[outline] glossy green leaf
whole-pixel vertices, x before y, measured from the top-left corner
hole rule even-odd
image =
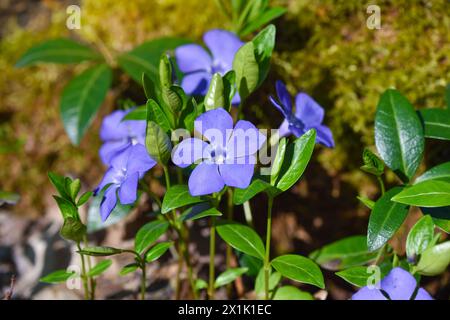
[[[450,162],[446,162],[432,168],[428,170],[416,179],[414,183],[415,184],[429,180],[442,180],[448,182],[450,182]]]
[[[220,108],[226,107],[225,103],[224,90],[224,84],[221,76],[219,73],[215,73],[212,78],[208,91],[204,99],[204,104],[206,112],[207,111],[215,109]]]
[[[148,251],[145,256],[145,261],[149,263],[159,259],[173,244],[172,240],[167,242],[162,242],[157,244]]]
[[[147,105],[142,105],[144,106],[139,106],[133,110],[131,111],[123,117],[122,121],[135,120],[144,120],[144,122],[147,118]]]
[[[132,263],[125,266],[120,270],[119,274],[120,276],[124,276],[135,271],[139,268],[139,265],[136,263]]]
[[[85,255],[94,256],[109,256],[123,253],[124,251],[120,249],[115,248],[106,246],[97,246],[93,247],[86,247],[81,250],[80,253]]]
[[[315,130],[311,129],[303,135],[295,140],[293,144],[288,145],[284,158],[282,167],[280,171],[278,180],[275,186],[282,191],[285,191],[295,184],[299,180],[306,168],[306,167],[310,160],[314,149],[316,134]]]
[[[70,201],[65,199],[58,196],[53,196],[57,204],[64,219],[73,218],[71,219],[79,220],[78,208]]]
[[[253,91],[257,88],[259,79],[259,70],[258,63],[255,56],[255,47],[252,42],[248,42],[239,49],[235,55],[233,63],[233,69],[236,74],[236,82],[239,94],[242,100],[249,96]]]
[[[217,209],[213,207],[209,204],[209,203],[206,202],[202,203],[196,204],[184,211],[179,217],[179,221],[183,222],[191,220],[191,221],[200,219],[206,217],[212,216],[219,217],[217,216],[222,216],[222,213]]]
[[[265,295],[265,274],[264,269],[265,268],[261,267],[257,275],[255,282],[255,293],[258,299],[264,299]],[[277,287],[280,282],[282,277],[281,273],[275,271],[275,273],[272,268],[269,269],[271,269],[269,273],[269,293],[272,293]]]
[[[108,259],[104,259],[106,260],[103,260],[97,264],[91,269],[89,271],[87,274],[88,277],[95,277],[100,275],[106,271],[112,264],[112,260]]]
[[[172,210],[188,205],[205,201],[205,200],[198,196],[192,196],[189,191],[188,185],[174,185],[169,188],[164,196],[162,204],[161,212],[164,214]]]
[[[65,186],[65,178],[53,172],[48,172],[48,176],[51,182],[62,198],[67,199],[65,200],[70,200],[70,196]]]
[[[58,270],[56,271],[51,273],[39,279],[40,282],[49,283],[59,283],[67,281],[68,279],[72,277],[76,277],[76,273],[74,272],[68,272],[65,270]]]
[[[408,257],[413,259],[427,249],[428,246],[433,239],[434,235],[434,225],[433,220],[430,215],[426,215],[419,219],[416,223],[411,229],[408,234],[406,242],[406,252]]]
[[[324,268],[330,270],[341,270],[347,268],[364,264],[374,259],[377,253],[369,253],[367,246],[367,240],[366,236],[358,235],[342,239],[327,245],[311,253],[309,257]]]
[[[178,46],[189,43],[189,41],[185,39],[167,37],[145,42],[129,52],[123,54],[118,57],[118,63],[121,68],[134,79],[137,83],[141,83],[143,73],[146,73],[155,82],[159,81],[159,63],[161,55],[166,52],[174,50]]]
[[[446,270],[450,263],[450,240],[442,243],[435,246],[429,248],[423,252],[416,268],[416,271],[420,274],[427,276],[432,276],[440,274]]]
[[[283,7],[274,7],[268,9],[263,12],[256,18],[249,22],[242,31],[238,32],[241,36],[245,36],[249,34],[258,29],[264,25],[277,18],[284,14],[287,10]]]
[[[450,206],[444,206],[446,207],[441,207],[431,208],[421,207],[423,214],[426,214],[431,216],[435,225],[445,232],[450,234]]]
[[[165,105],[167,106],[171,113],[176,115],[177,114],[181,111],[184,105],[184,100],[186,99],[185,94],[182,88],[176,85],[173,85],[169,87],[164,87],[163,86],[161,95]]]
[[[69,194],[74,201],[75,201],[76,198],[81,188],[81,181],[78,179],[76,179],[72,181],[71,182],[68,189]]]
[[[159,125],[165,132],[169,132],[170,130],[173,126],[173,117],[168,110],[167,113],[155,100],[151,99],[149,99],[146,104],[147,114],[147,119],[148,121],[152,121]]]
[[[450,182],[439,180],[427,180],[406,188],[401,192],[395,195],[392,199],[392,201],[409,205],[424,207],[441,207],[450,205]]]
[[[83,205],[90,199],[93,194],[93,192],[92,191],[88,191],[84,193],[79,197],[79,198],[76,205],[79,207]]]
[[[269,25],[256,35],[252,42],[254,46],[254,52],[256,61],[258,65],[259,72],[258,73],[258,79],[257,86],[259,87],[266,78],[269,72],[270,66],[270,62],[273,50],[275,45],[276,27],[273,25]]]
[[[78,219],[76,218],[68,217],[64,219],[63,225],[60,230],[60,234],[64,239],[71,240],[77,242],[81,242],[85,236],[86,234],[87,229],[85,225]]]
[[[282,167],[283,162],[286,151],[287,145],[287,140],[286,138],[282,138],[279,142],[276,153],[271,169],[270,184],[275,187],[275,184],[278,178],[278,176]]]
[[[256,258],[263,260],[265,253],[264,245],[261,239],[257,233],[251,228],[245,225],[240,224],[232,222],[220,222],[216,228],[218,233],[223,240],[231,246],[236,249]]]
[[[164,87],[169,87],[173,84],[172,79],[172,66],[168,56],[165,52],[160,56],[159,65],[159,81],[161,86]]]
[[[372,152],[369,149],[365,148],[363,152],[363,160],[364,164],[361,168],[361,170],[374,175],[376,176],[380,176],[383,174],[384,170],[384,164],[381,159],[380,159]]]
[[[17,203],[20,199],[20,195],[16,193],[3,191],[0,191],[0,206],[6,203],[6,204],[13,205]]]
[[[151,245],[157,240],[168,230],[169,224],[167,221],[161,221],[157,220],[148,223],[141,227],[137,233],[135,239],[135,251],[140,254],[144,252],[146,248],[147,248]]]
[[[16,67],[22,67],[31,65],[39,62],[56,63],[76,63],[88,60],[94,60],[101,59],[101,56],[91,49],[79,43],[69,39],[62,38],[60,39],[54,39],[43,42],[29,49],[26,53],[22,55],[18,62],[16,63]]]
[[[195,285],[195,290],[199,290],[208,288],[208,283],[202,279],[196,279],[195,283],[194,287]]]
[[[230,268],[219,275],[216,279],[214,285],[215,289],[233,282],[236,279],[247,272],[248,268]]]
[[[148,99],[152,99],[156,101],[159,101],[160,95],[161,93],[155,82],[145,73],[143,73],[142,76],[142,84],[146,98]]]
[[[284,276],[292,280],[317,286],[322,289],[325,287],[322,273],[318,265],[308,258],[298,255],[288,254],[290,255],[283,255],[276,258],[271,261],[271,265],[279,272]]]
[[[229,111],[230,111],[232,100],[237,91],[236,84],[236,74],[234,70],[231,70],[225,74],[222,79],[224,88],[223,91],[224,99],[224,103],[223,107]]]
[[[233,194],[233,203],[236,205],[240,205],[244,203],[252,198],[261,192],[262,192],[271,187],[272,186],[268,183],[260,179],[256,178],[251,183],[247,188],[243,189],[236,188]]]
[[[395,233],[405,220],[409,210],[409,206],[404,204],[398,203],[391,200],[394,196],[405,190],[401,187],[394,187],[388,191],[381,197],[376,202],[370,216],[369,221],[368,229],[367,244],[369,251],[374,251],[382,247]]]
[[[297,288],[293,286],[284,286],[277,289],[273,298],[273,300],[314,300],[314,297],[308,292],[302,291]]]
[[[239,261],[239,265],[243,267],[246,267],[248,270],[246,274],[251,277],[257,277],[258,274],[263,266],[263,261],[259,259],[243,253],[238,251],[235,253],[238,255]]]
[[[446,109],[423,109],[418,111],[420,117],[424,126],[424,133],[425,137],[430,138],[444,140],[450,140],[450,110]]]
[[[369,267],[365,266],[356,266],[340,271],[335,274],[340,277],[349,283],[358,287],[363,287],[368,285],[368,279],[374,274]],[[381,266],[380,271],[380,277],[383,278],[387,275],[388,271],[387,268],[382,268]]]
[[[147,123],[146,140],[145,140],[147,151],[152,158],[156,161],[161,164],[166,164],[169,160],[171,156],[172,144],[169,137],[163,128],[162,129],[159,125],[152,121],[148,121]]]
[[[365,197],[361,196],[357,196],[357,199],[361,201],[366,207],[372,210],[375,204],[375,202]]]
[[[378,152],[386,164],[405,182],[409,181],[415,173],[422,159],[424,147],[424,136],[421,122],[413,107],[405,97],[395,90],[389,89],[383,93],[378,104],[375,119],[375,141]]]
[[[112,80],[112,70],[105,64],[101,64],[85,71],[71,80],[64,89],[61,97],[60,110],[65,129],[72,143],[78,145],[81,139],[93,120],[97,111],[103,102],[110,87]]]

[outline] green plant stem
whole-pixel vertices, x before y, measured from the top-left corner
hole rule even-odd
[[[380,185],[381,190],[381,194],[384,195],[385,191],[385,186],[383,181],[381,177],[382,176],[377,176],[377,179]]]
[[[253,228],[253,222],[252,211],[249,200],[248,202],[247,200],[245,203],[244,201],[243,207],[245,218],[248,225]]]
[[[215,267],[214,263],[215,253],[215,217],[211,217],[210,238],[210,251],[209,272],[209,279],[208,296],[210,300],[214,300],[215,288],[214,289],[215,275]]]
[[[231,221],[233,218],[234,213],[233,208],[233,190],[232,188],[228,188],[227,193],[228,191],[227,206],[227,219]],[[226,270],[227,270],[231,267],[232,253],[233,255],[232,249],[230,245],[226,244]],[[232,283],[231,283],[227,285],[227,293],[228,297],[230,297],[232,292]]]
[[[376,258],[374,262],[374,265],[378,265],[381,262],[384,255],[384,254],[387,244],[384,244],[380,249],[377,254]]]
[[[167,166],[165,165],[163,165],[164,174],[165,178],[166,188],[169,189],[171,187],[169,171]]]
[[[80,255],[82,268],[82,272],[81,277],[83,282],[84,290],[84,296],[85,300],[89,300],[90,295],[89,294],[89,290],[87,278],[86,273],[86,269],[84,255],[80,253],[79,253]],[[77,247],[80,252],[82,251],[80,244],[80,242],[77,242]]]
[[[142,272],[141,277],[141,300],[145,300],[146,286],[146,265],[144,260],[141,260],[141,268]]]
[[[95,300],[95,297],[96,283],[94,278],[89,276],[88,279],[90,287],[90,298],[91,300]],[[86,256],[88,269],[89,273],[92,267],[91,262],[91,257],[89,256]],[[87,247],[88,247],[88,243],[87,238],[85,235],[83,238],[84,246]]]
[[[265,300],[269,300],[269,288],[270,266],[270,253],[271,231],[272,215],[273,197],[271,196],[268,197],[267,219],[266,242],[266,248],[264,263],[264,284],[265,296]]]

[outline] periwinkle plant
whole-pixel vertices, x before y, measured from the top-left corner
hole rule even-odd
[[[449,240],[440,244],[434,226],[449,232],[448,211],[450,204],[450,162],[435,167],[413,180],[423,154],[424,137],[450,138],[448,133],[435,130],[433,124],[447,121],[448,110],[434,109],[417,114],[406,100],[396,90],[388,90],[381,98],[375,121],[375,139],[379,157],[367,148],[364,153],[362,170],[375,176],[381,187],[381,197],[375,201],[360,196],[361,201],[372,210],[367,236],[357,236],[339,241],[313,253],[308,257],[297,254],[287,254],[274,257],[271,251],[273,203],[279,195],[290,190],[300,180],[308,165],[317,143],[332,149],[335,144],[331,130],[325,125],[325,109],[306,93],[299,93],[295,100],[295,110],[285,85],[280,80],[275,83],[277,98],[270,96],[267,100],[281,112],[284,118],[278,133],[270,137],[263,133],[252,123],[242,118],[246,100],[261,84],[267,76],[275,43],[275,26],[269,25],[246,43],[238,37],[253,31],[261,25],[257,18],[276,11],[266,5],[252,7],[257,1],[248,1],[248,9],[238,6],[232,9],[237,34],[222,30],[211,30],[205,34],[204,41],[209,51],[197,44],[185,43],[164,50],[155,68],[150,71],[144,68],[137,77],[134,65],[134,78],[140,78],[147,101],[144,105],[126,110],[117,110],[104,119],[100,134],[103,144],[99,153],[104,164],[108,167],[94,194],[102,198],[99,210],[102,221],[109,220],[118,206],[135,204],[140,194],[146,193],[158,210],[153,220],[142,226],[136,234],[134,248],[121,248],[92,246],[88,245],[86,228],[78,213],[78,208],[88,201],[93,193],[89,192],[77,199],[81,181],[50,174],[50,178],[60,195],[55,197],[64,218],[61,236],[76,242],[83,266],[82,274],[87,298],[94,298],[95,278],[111,265],[111,260],[105,260],[93,268],[86,267],[91,256],[108,256],[131,253],[135,259],[121,269],[122,276],[140,269],[141,282],[140,297],[146,299],[147,267],[170,249],[178,259],[178,269],[175,281],[175,298],[181,298],[182,275],[185,269],[189,283],[189,297],[196,299],[206,292],[209,299],[215,299],[215,289],[226,285],[229,298],[233,297],[231,284],[243,275],[254,276],[256,297],[266,299],[313,299],[310,294],[292,286],[283,285],[283,278],[324,289],[325,285],[320,266],[340,271],[336,274],[354,285],[363,288],[352,298],[413,298],[428,297],[411,275],[435,275],[443,272],[450,262]],[[189,252],[190,233],[189,226],[197,219],[208,219],[210,260],[208,280],[202,279],[195,273]],[[424,215],[408,234],[406,259],[402,259],[388,243],[407,216],[410,205],[420,207]],[[251,224],[251,200],[261,192],[267,197],[265,242]],[[216,277],[216,232],[227,245],[225,270]],[[165,192],[161,200],[148,182],[152,177],[155,165],[163,169]],[[366,294],[370,267],[376,267],[384,278],[379,289],[372,294]],[[273,146],[277,147],[270,168],[261,171],[260,151]],[[400,178],[400,185],[386,191],[383,177],[386,165]],[[49,282],[64,281],[73,275],[63,270],[42,279]],[[248,224],[238,223],[234,214],[236,206],[244,205]],[[405,283],[405,290],[399,293],[391,288]],[[231,107],[239,103],[237,111]],[[252,15],[245,11],[253,8]]]

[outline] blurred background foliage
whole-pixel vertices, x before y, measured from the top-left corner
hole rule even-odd
[[[381,8],[381,30],[371,30],[366,27],[367,3],[359,1],[334,1],[280,0],[273,3],[288,8],[288,13],[276,21],[277,29],[277,42],[270,75],[261,89],[250,98],[245,110],[246,115],[266,127],[278,126],[282,118],[268,101],[267,96],[273,94],[275,79],[283,79],[293,95],[301,90],[308,92],[327,110],[325,123],[331,127],[337,143],[334,150],[320,148],[318,162],[330,178],[349,183],[358,191],[366,185],[370,193],[371,181],[359,171],[363,146],[373,146],[373,124],[374,114],[380,93],[389,87],[396,87],[418,108],[444,106],[444,88],[450,77],[450,6],[447,0],[423,1],[413,0],[375,1]],[[39,1],[1,0],[0,5],[0,169],[0,190],[15,191],[21,194],[21,202],[13,208],[18,214],[39,215],[49,203],[51,190],[46,173],[50,170],[79,177],[87,188],[94,188],[104,171],[97,155],[99,145],[98,130],[102,117],[120,104],[120,100],[130,97],[137,102],[143,101],[142,91],[137,84],[121,73],[116,78],[115,89],[110,92],[96,120],[79,147],[72,147],[59,118],[59,94],[72,75],[86,68],[88,63],[71,66],[46,64],[20,69],[14,67],[15,62],[28,48],[46,39],[68,36],[89,44],[113,60],[117,53],[124,52],[145,41],[163,36],[183,36],[199,42],[203,33],[210,28],[228,28],[227,22],[213,1],[197,0],[99,0],[74,1],[81,6],[81,30],[70,31],[65,27],[66,6],[75,2],[46,0]],[[439,162],[444,157],[449,158],[449,144],[428,145],[431,149],[429,162]]]

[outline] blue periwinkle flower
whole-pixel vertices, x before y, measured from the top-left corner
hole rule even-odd
[[[129,147],[138,144],[145,145],[146,122],[141,120],[129,120],[121,121],[131,110],[117,110],[104,118],[102,124],[100,131],[100,137],[103,143],[99,151],[100,157],[104,164],[109,165],[114,156]]]
[[[106,220],[116,205],[119,197],[121,204],[131,204],[135,202],[137,197],[138,180],[143,177],[145,173],[153,167],[157,163],[148,154],[146,148],[141,144],[136,144],[126,148],[117,154],[111,159],[110,166],[99,185],[95,191],[97,193],[105,188],[105,191],[100,206],[100,210],[102,221]]]
[[[196,44],[189,44],[178,47],[175,51],[175,55],[177,63],[181,71],[185,74],[181,85],[185,92],[190,95],[206,95],[212,76],[216,73],[223,75],[232,69],[233,60],[236,53],[243,43],[235,34],[225,30],[213,29],[204,34],[203,39],[210,52],[210,53],[201,46]],[[232,104],[238,104],[241,100],[237,93],[232,100]]]
[[[208,143],[198,138],[189,138],[184,140],[173,149],[172,156],[172,161],[177,165],[183,168],[195,163],[199,163],[192,172],[188,182],[190,193],[194,196],[210,194],[220,191],[225,185],[240,188],[246,188],[250,183],[253,175],[257,152],[266,141],[266,137],[250,122],[243,120],[238,121],[234,127],[232,118],[228,112],[220,108],[208,111],[198,117],[194,123],[195,130],[207,139]]]
[[[271,102],[283,115],[285,119],[279,129],[279,134],[281,137],[293,134],[297,137],[301,136],[310,129],[315,128],[317,135],[317,142],[331,148],[334,147],[334,142],[331,130],[322,124],[324,116],[324,110],[318,103],[305,93],[298,93],[295,100],[295,113],[293,110],[291,98],[283,82],[277,80],[276,84],[276,88],[278,99],[269,96]]]
[[[352,300],[412,300],[433,300],[429,293],[422,288],[419,288],[415,278],[410,273],[399,267],[397,267],[392,269],[386,277],[382,279],[379,285],[379,289],[375,288],[370,288],[367,286],[362,288],[352,296]]]

